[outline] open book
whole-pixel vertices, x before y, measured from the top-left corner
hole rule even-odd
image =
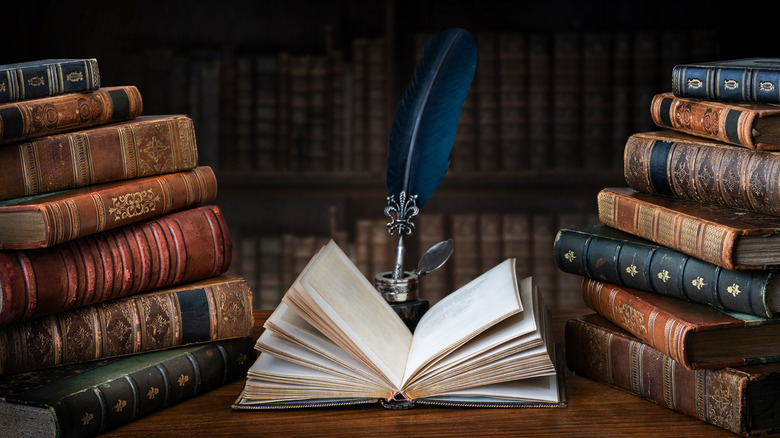
[[[336,244],[332,240],[312,258],[267,321],[255,347],[261,354],[248,372],[246,384],[233,409],[248,409],[340,405],[379,401],[393,407],[429,404],[472,406],[564,406],[563,386],[556,371],[550,328],[550,318],[530,277],[518,283],[512,259],[507,260],[451,294],[432,307],[418,323],[414,335]]]

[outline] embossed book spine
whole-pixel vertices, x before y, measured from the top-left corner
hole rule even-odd
[[[84,236],[104,231],[216,199],[217,185],[216,178],[210,167],[200,166],[188,171],[92,186],[40,196],[23,202],[0,205],[0,227],[8,228],[8,233],[0,231],[0,249],[32,249],[52,246]],[[43,232],[35,240],[13,235],[13,222],[8,219],[22,212],[35,212],[33,220],[42,223]]]
[[[723,61],[675,65],[672,70],[672,91],[676,96],[712,100],[721,100],[741,102],[760,102],[774,104],[780,104],[780,59],[774,58],[749,58]]]
[[[777,275],[775,270],[752,270],[738,271],[728,270],[674,250],[602,225],[589,227],[561,229],[554,240],[554,254],[557,265],[562,271],[610,283],[681,299],[688,300],[742,313],[746,313],[768,318],[773,316],[768,306],[766,293],[770,281]]]
[[[18,101],[71,93],[95,90],[100,88],[100,78],[97,59],[92,58],[88,59],[51,59],[31,61],[22,63],[0,66],[0,103]]]
[[[73,93],[0,105],[0,145],[42,136],[130,119],[139,116],[142,111],[142,98],[137,88],[132,86],[102,88],[88,93]]]
[[[29,372],[0,378],[0,413],[4,431],[10,436],[45,436],[80,437],[95,436],[223,385],[245,376],[256,356],[251,337],[233,339],[142,354],[116,359]]]
[[[153,351],[179,346],[251,335],[252,325],[252,294],[247,280],[233,275],[212,278],[184,285],[61,312],[10,325],[0,326],[0,374],[10,374],[56,366]]]
[[[761,135],[754,137],[754,124],[758,118],[780,115],[780,107],[767,104],[742,104],[692,99],[676,97],[671,93],[661,93],[654,96],[651,103],[651,116],[656,125],[689,134],[720,141],[742,147],[754,149],[780,150],[780,144],[762,142]]]
[[[625,144],[624,163],[625,178],[629,186],[640,192],[662,194],[704,203],[716,204],[780,216],[780,155],[774,152],[741,148],[671,131],[633,134]]]
[[[744,436],[753,435],[778,429],[776,388],[780,375],[780,364],[770,364],[710,370],[689,370],[682,367],[670,358],[621,329],[598,315],[585,315],[567,321],[565,330],[567,366],[572,372],[654,402],[665,407]]]
[[[195,281],[219,275],[227,271],[231,261],[232,243],[223,214],[217,206],[202,206],[188,209],[71,241],[53,247],[33,250],[14,250],[0,251],[0,325],[12,323],[69,309],[107,301],[151,290]]]
[[[140,116],[131,120],[67,133],[43,137],[21,143],[0,147],[0,200],[16,198],[115,181],[175,172],[193,168],[199,163],[192,118],[181,115],[165,116]]]

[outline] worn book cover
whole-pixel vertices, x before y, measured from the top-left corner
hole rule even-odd
[[[740,102],[759,102],[775,104],[780,104],[780,58],[744,58],[706,62],[684,63],[675,65],[672,70],[672,91],[677,96],[701,99],[720,100]]]
[[[69,93],[88,91],[99,89],[101,85],[98,63],[96,58],[68,59],[50,59],[36,60],[0,66],[0,103],[26,100]]]

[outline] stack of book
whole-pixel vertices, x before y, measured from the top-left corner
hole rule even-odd
[[[672,70],[673,92],[655,95],[650,109],[653,120],[667,131],[634,134],[628,139],[624,154],[625,177],[630,188],[606,188],[598,196],[600,226],[560,230],[555,242],[555,257],[560,270],[584,276],[582,295],[586,305],[597,313],[566,322],[567,362],[572,371],[627,391],[744,436],[780,430],[775,402],[780,380],[780,329],[777,270],[780,266],[780,211],[778,177],[780,142],[776,136],[780,101],[777,91],[780,80],[780,59],[747,59],[697,65],[678,65]]]
[[[211,203],[216,197],[216,179],[210,167],[199,166],[192,119],[183,115],[142,116],[142,97],[135,86],[101,87],[97,59],[55,59],[0,66],[0,276],[0,436],[87,436],[99,433],[244,375],[254,356],[250,337],[252,328],[251,291],[243,278],[228,273],[232,242],[221,210]]]

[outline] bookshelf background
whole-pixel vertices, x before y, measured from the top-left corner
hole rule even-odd
[[[256,308],[272,308],[299,268],[325,239],[336,238],[353,256],[368,277],[391,268],[393,240],[384,231],[384,169],[387,138],[397,104],[426,41],[440,29],[458,26],[473,32],[479,48],[478,70],[460,120],[451,170],[418,219],[418,228],[409,243],[406,266],[415,265],[423,250],[439,240],[454,237],[456,252],[446,267],[422,279],[423,296],[433,302],[507,255],[518,257],[520,274],[534,274],[550,307],[581,307],[577,280],[557,270],[551,256],[554,233],[564,227],[596,223],[595,194],[605,186],[623,186],[622,149],[630,133],[655,130],[648,112],[652,95],[670,89],[670,70],[675,63],[757,56],[776,56],[769,46],[770,12],[741,21],[742,10],[726,16],[715,10],[699,10],[695,2],[549,1],[545,2],[401,0],[262,1],[226,0],[219,2],[165,1],[106,2],[83,0],[73,2],[22,3],[12,25],[2,27],[5,39],[14,43],[0,54],[2,64],[35,59],[73,57],[98,57],[104,85],[137,85],[144,99],[144,114],[188,114],[194,119],[201,163],[215,168],[220,188],[218,199],[234,238],[233,271],[246,277],[258,293]],[[730,35],[750,36],[748,47]]]

